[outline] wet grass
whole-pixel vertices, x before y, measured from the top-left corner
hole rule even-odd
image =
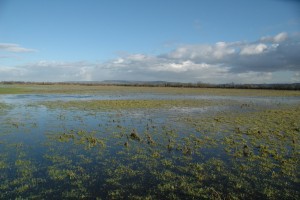
[[[6,104],[2,103],[0,103],[0,111],[6,109],[10,107]]]
[[[3,103],[0,102],[0,115],[1,115],[5,114],[8,110],[14,108],[12,107],[14,106]]]
[[[212,100],[191,100],[186,100],[103,100],[81,101],[56,101],[40,102],[34,105],[42,105],[52,109],[68,109],[91,110],[124,110],[145,109],[165,108],[184,107],[203,107],[217,105],[227,105],[234,104],[230,101]]]
[[[299,105],[296,106],[286,107],[278,109],[265,110],[244,114],[239,114],[227,113],[226,117],[222,114],[217,116],[218,120],[214,125],[214,129],[207,127],[206,123],[200,119],[189,119],[188,121],[193,124],[197,130],[204,131],[209,130],[209,134],[214,132],[223,134],[216,142],[223,145],[224,150],[229,157],[232,168],[238,175],[239,187],[244,189],[248,183],[252,185],[254,192],[264,198],[277,198],[282,195],[288,199],[293,198],[294,190],[299,186],[300,154],[300,147],[299,142],[300,136],[299,131],[300,109]],[[289,186],[290,192],[286,191]],[[208,121],[213,121],[213,119],[208,119]],[[300,195],[296,192],[297,196]],[[233,174],[228,175],[233,176]]]
[[[147,100],[111,100],[39,102],[34,106],[16,107],[1,115],[0,138],[0,199],[299,199],[300,173],[300,103],[265,106],[230,100],[198,100],[184,99],[169,100],[149,99]],[[229,108],[203,112],[180,112],[174,108],[190,109],[219,106]],[[4,108],[8,105],[0,104]]]

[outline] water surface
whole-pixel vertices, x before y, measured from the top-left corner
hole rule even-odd
[[[299,195],[299,123],[298,119],[300,97],[292,97],[204,95],[150,93],[126,93],[116,94],[112,92],[104,94],[30,94],[0,95],[0,102],[9,106],[0,112],[0,181],[0,199],[33,198],[57,199],[64,198],[89,199],[215,199],[222,198],[235,199],[274,198],[297,199]],[[80,102],[108,100],[178,100],[200,101],[192,106],[177,106],[130,109],[92,109],[88,107],[83,109],[55,107],[56,102]],[[49,107],[43,102],[51,102],[55,106]],[[202,101],[211,103],[201,105]]]

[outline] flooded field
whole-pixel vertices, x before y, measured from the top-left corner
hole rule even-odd
[[[294,91],[218,89],[159,88],[104,86],[80,86],[76,85],[54,86],[36,86],[0,85],[0,199],[300,199],[300,91]]]

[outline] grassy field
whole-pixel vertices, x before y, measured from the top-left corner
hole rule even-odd
[[[118,93],[156,93],[179,94],[194,94],[203,95],[240,96],[300,96],[300,91],[276,90],[245,89],[230,89],[208,88],[184,88],[162,87],[142,87],[120,86],[104,86],[72,85],[36,85],[32,84],[28,85],[21,84],[7,85],[0,84],[0,94],[17,94],[32,93],[36,94],[51,93],[66,93],[70,94],[105,93],[111,93],[109,92]]]

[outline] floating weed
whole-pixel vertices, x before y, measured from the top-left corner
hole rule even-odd
[[[136,130],[137,129],[133,129],[131,133],[130,132],[130,137],[132,140],[141,141],[141,139]]]
[[[89,132],[82,130],[74,131],[76,130],[71,130],[66,132],[60,133],[51,134],[50,133],[49,138],[52,138],[57,141],[67,143],[72,142],[75,144],[83,145],[86,149],[90,149],[96,147],[96,146],[102,148],[106,146],[105,143],[104,139],[98,138],[94,135],[97,133],[93,131]]]

